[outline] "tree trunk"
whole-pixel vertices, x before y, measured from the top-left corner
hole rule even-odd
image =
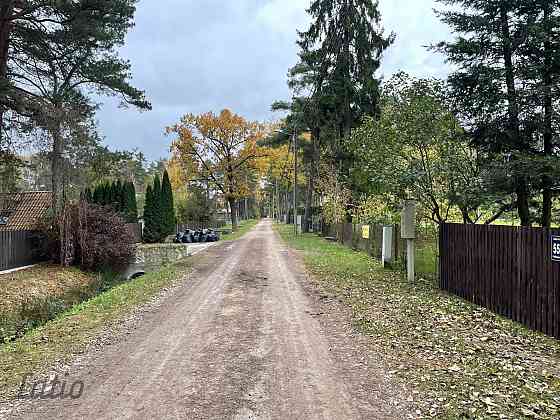
[[[320,152],[319,147],[320,129],[318,129],[313,130],[312,137],[312,141],[313,151],[308,180],[306,195],[306,199],[304,217],[303,232],[305,233],[309,232],[312,215],[312,209],[315,186],[315,181],[318,173],[319,157]]]
[[[461,206],[460,209],[461,215],[462,213],[463,223],[466,224],[472,224],[474,223],[471,217],[470,216],[468,208]]]
[[[544,1],[544,28],[545,32],[544,55],[544,72],[543,76],[544,94],[544,139],[544,157],[550,157],[553,153],[553,130],[552,126],[553,122],[552,77],[552,52],[550,16],[551,13],[549,1]],[[546,173],[542,180],[543,186],[543,201],[542,218],[541,223],[543,227],[550,227],[552,220],[552,201],[553,197],[552,188],[552,180]],[[545,165],[545,170],[549,169],[549,165]]]
[[[238,222],[236,208],[236,202],[234,198],[228,198],[228,202],[229,204],[231,217],[232,227],[232,231],[234,231],[234,232],[238,230]]]
[[[0,8],[0,146],[1,148],[3,137],[3,126],[4,122],[3,118],[6,107],[8,86],[7,69],[9,42],[12,24],[11,19],[14,7],[14,0],[7,0]]]
[[[510,139],[510,145],[521,152],[526,152],[526,145],[520,134],[518,99],[515,83],[515,75],[514,70],[512,45],[509,22],[508,10],[503,2],[500,7],[500,18],[502,41],[507,91],[508,105],[508,135]],[[527,183],[523,174],[516,174],[516,188],[518,213],[522,226],[531,226],[529,207],[529,195]]]
[[[51,157],[52,192],[52,208],[55,215],[59,214],[64,205],[63,166],[63,154],[64,148],[60,121],[59,123],[58,116],[54,117],[58,120],[52,123],[51,134],[53,142],[53,145]]]
[[[352,85],[351,58],[350,46],[351,40],[349,29],[352,24],[350,20],[350,7],[353,7],[345,0],[344,7],[344,38],[343,42],[344,56],[344,67],[345,65],[344,74],[345,79],[344,82],[344,108],[343,137],[347,137],[351,134],[352,124],[352,113],[350,95],[350,90]]]
[[[517,198],[517,206],[519,218],[520,218],[521,226],[531,226],[531,221],[529,205],[529,194],[525,180],[519,180],[523,178],[518,178],[518,184],[516,192]]]

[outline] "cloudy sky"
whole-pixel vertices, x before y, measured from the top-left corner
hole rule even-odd
[[[271,102],[291,97],[286,85],[287,70],[297,62],[296,30],[305,30],[310,21],[305,11],[311,0],[140,0],[136,16],[136,26],[130,33],[121,55],[132,62],[135,86],[146,91],[153,106],[153,111],[140,113],[134,110],[121,110],[112,99],[103,99],[103,107],[98,114],[100,129],[112,149],[141,149],[150,160],[168,156],[170,139],[163,135],[164,128],[178,120],[185,113],[198,113],[229,108],[249,119],[267,121],[277,118],[269,109]],[[438,21],[432,10],[436,5],[435,0],[379,0],[386,32],[393,31],[397,34],[397,40],[385,57],[380,75],[386,78],[398,70],[403,70],[418,76],[446,76],[447,68],[441,57],[427,51],[423,46],[450,37],[448,29]]]

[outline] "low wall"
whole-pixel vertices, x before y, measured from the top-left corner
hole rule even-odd
[[[213,244],[152,244],[148,245],[139,245],[137,248],[135,261],[124,271],[123,276],[129,279],[150,272],[159,270],[163,266],[175,262],[192,255],[207,248]]]
[[[137,247],[136,258],[136,264],[143,264],[146,266],[159,266],[171,263],[186,257],[189,255],[189,249],[188,245],[182,244],[156,244],[152,245],[141,245]]]

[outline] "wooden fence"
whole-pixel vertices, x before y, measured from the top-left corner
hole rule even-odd
[[[332,225],[323,223],[320,219],[315,219],[312,224],[312,231],[326,237],[336,238],[337,241],[348,247],[365,252],[377,259],[381,259],[382,255],[383,229],[383,225],[366,225],[346,223]],[[405,242],[400,237],[400,229],[398,225],[393,225],[393,259],[402,261],[404,260]],[[363,238],[363,226],[369,226],[369,238]]]
[[[205,229],[221,229],[225,227],[227,223],[226,220],[202,221],[192,220],[194,221],[189,221],[185,223],[177,225],[177,232],[183,232],[188,229],[192,230]]]
[[[0,231],[0,271],[7,270],[33,264],[35,261],[34,257],[35,249],[35,245],[33,237],[33,232],[29,231]]]
[[[560,230],[552,230],[536,228],[522,228],[498,226],[464,225],[446,224],[440,228],[440,288],[523,324],[533,329],[560,339],[560,262],[552,262],[552,235],[560,235]]]

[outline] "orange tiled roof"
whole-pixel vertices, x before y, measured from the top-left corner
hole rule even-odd
[[[4,193],[0,194],[0,231],[13,230],[32,230],[37,229],[40,221],[44,217],[51,206],[52,192],[22,192],[8,194]]]

